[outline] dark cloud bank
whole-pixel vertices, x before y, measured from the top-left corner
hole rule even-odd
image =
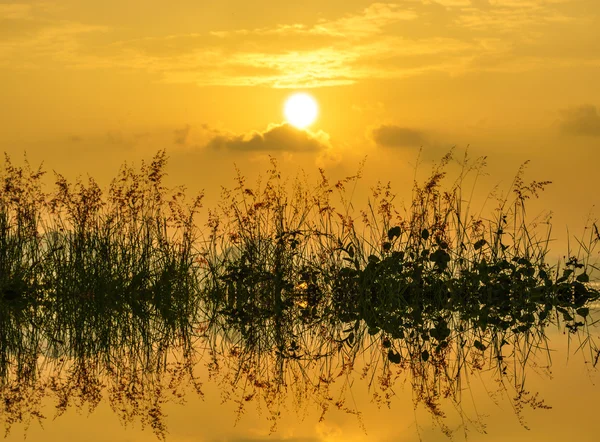
[[[377,145],[385,147],[420,147],[428,144],[425,134],[421,131],[409,128],[402,127],[394,125],[382,125],[372,131],[371,135]]]
[[[191,127],[188,123],[184,128],[180,129],[174,130],[173,135],[174,133],[174,143],[180,145],[186,145],[191,128]]]
[[[316,133],[298,129],[288,124],[272,125],[263,132],[252,132],[248,134],[240,135],[219,135],[212,139],[207,145],[208,148],[215,150],[225,150],[254,152],[277,151],[281,152],[285,151],[292,152],[316,152],[324,149],[328,147],[328,138],[327,134],[321,131]]]
[[[261,437],[251,438],[253,437],[243,438],[245,437],[227,440],[227,442],[319,442],[320,439],[312,437],[303,438],[299,437],[291,437],[279,438],[270,436],[268,437]],[[220,439],[213,442],[225,442],[224,440]]]
[[[578,107],[566,110],[562,112],[563,116],[560,126],[562,132],[570,135],[591,136],[600,137],[600,114],[597,107],[593,105],[583,105]]]

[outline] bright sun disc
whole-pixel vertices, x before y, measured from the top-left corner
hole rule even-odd
[[[289,97],[286,102],[284,108],[284,113],[286,118],[289,123],[298,128],[302,129],[311,125],[316,120],[318,113],[318,105],[314,98],[308,94],[304,93],[296,93]]]

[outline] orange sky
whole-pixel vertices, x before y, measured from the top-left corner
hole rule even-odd
[[[278,157],[284,169],[294,172],[301,166],[314,173],[316,164],[339,176],[354,172],[361,158],[368,155],[363,194],[359,193],[358,206],[376,179],[392,180],[399,193],[406,193],[419,147],[427,161],[441,157],[452,145],[462,150],[469,144],[473,156],[488,155],[490,177],[481,187],[483,196],[497,184],[507,187],[521,162],[532,159],[530,178],[553,180],[541,207],[554,210],[555,232],[564,236],[566,226],[578,233],[600,196],[595,190],[600,141],[600,49],[599,2],[579,0],[408,0],[385,4],[354,0],[334,1],[273,2],[268,0],[207,2],[180,0],[173,2],[106,0],[102,2],[62,1],[0,2],[0,140],[5,151],[19,159],[26,150],[31,160],[71,176],[89,173],[106,183],[123,161],[140,160],[165,147],[171,158],[171,178],[194,189],[206,189],[208,202],[216,200],[219,187],[233,172],[233,161],[244,171],[266,170],[268,154]],[[320,103],[320,118],[300,140],[284,125],[282,107],[286,96],[297,90],[309,91]],[[253,135],[259,143],[246,143]]]
[[[284,171],[293,174],[301,167],[314,174],[318,165],[335,177],[354,173],[361,159],[367,156],[363,183],[356,193],[356,207],[363,207],[369,187],[379,180],[391,180],[401,197],[409,194],[417,152],[423,148],[423,176],[430,170],[429,161],[440,158],[453,145],[461,152],[469,144],[471,156],[488,155],[488,175],[480,183],[476,197],[481,203],[496,184],[506,191],[520,164],[531,159],[528,178],[554,181],[530,212],[553,211],[556,241],[555,257],[566,253],[566,227],[578,236],[590,213],[598,214],[600,147],[600,8],[598,0],[404,0],[388,3],[354,0],[305,0],[298,2],[263,0],[196,1],[115,0],[91,1],[69,0],[14,2],[2,0],[0,4],[0,146],[18,162],[26,151],[31,162],[72,177],[90,174],[106,185],[122,162],[147,159],[164,147],[170,156],[170,181],[196,190],[205,189],[209,206],[218,199],[220,185],[232,185],[233,162],[251,177],[268,168],[268,155],[277,157]],[[320,104],[319,120],[301,135],[284,124],[283,103],[292,92],[309,91]],[[532,433],[520,433],[516,440],[535,440]],[[391,429],[379,440],[398,440]],[[248,440],[236,438],[206,436],[205,440]],[[148,440],[137,434],[116,440]],[[339,440],[313,435],[320,441]],[[180,437],[177,441],[204,439]]]

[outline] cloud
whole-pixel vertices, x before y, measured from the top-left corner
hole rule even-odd
[[[59,64],[70,69],[112,69],[134,70],[154,74],[167,83],[188,83],[203,86],[261,86],[281,88],[307,88],[347,85],[366,79],[395,79],[435,72],[452,75],[486,71],[519,72],[543,67],[597,65],[600,61],[594,49],[594,30],[578,33],[566,42],[564,23],[586,23],[590,15],[574,2],[572,8],[565,7],[566,0],[407,0],[394,3],[374,3],[365,8],[330,17],[300,22],[277,23],[266,27],[252,28],[208,29],[204,31],[168,35],[142,34],[132,39],[118,40],[118,31],[105,27],[53,19],[42,8],[11,4],[0,7],[0,66],[34,68],[47,63]],[[424,24],[429,32],[422,32]]]
[[[306,47],[297,40],[285,37],[286,47],[281,46],[281,39],[271,36],[263,43],[264,35],[251,35],[244,37],[239,35],[230,41],[207,43],[206,39],[198,38],[194,47],[185,52],[181,46],[169,55],[170,45],[161,45],[161,39],[116,43],[114,56],[109,60],[100,55],[87,55],[78,63],[82,67],[105,67],[109,65],[126,69],[138,69],[159,74],[166,83],[194,83],[200,86],[263,86],[279,88],[311,88],[329,86],[349,85],[366,78],[401,78],[430,71],[452,72],[463,68],[465,54],[475,55],[489,50],[479,42],[465,42],[452,38],[427,38],[415,39],[386,35],[376,35],[372,38],[352,40],[345,38],[330,44],[328,35],[316,40]]]
[[[254,131],[248,134],[240,135],[217,135],[207,144],[207,148],[215,150],[223,150],[253,152],[264,152],[268,151],[281,152],[319,152],[329,147],[329,135],[323,131],[319,131],[315,133],[305,130],[298,129],[288,124],[284,123],[279,125],[270,125],[265,132]]]
[[[540,26],[553,27],[563,35],[560,24],[575,18],[582,19],[579,12],[569,10],[574,16],[566,16],[565,10],[557,7],[561,0],[482,0],[475,2],[468,0],[413,0],[399,4],[375,3],[361,10],[310,23],[289,23],[251,29],[210,30],[204,34],[176,35],[144,38],[116,43],[113,48],[121,53],[112,59],[119,67],[144,69],[160,75],[166,83],[193,83],[203,86],[262,86],[284,88],[308,88],[354,84],[362,79],[401,78],[433,72],[455,75],[481,71],[518,72],[564,62],[553,55],[531,57],[526,48],[537,54],[544,45],[539,38]],[[425,37],[422,33],[413,34],[418,22],[435,24],[435,29]],[[571,61],[575,64],[589,63],[598,57],[586,55]],[[473,37],[471,30],[484,33]]]
[[[6,4],[0,4],[0,20],[4,19],[9,20],[28,19],[32,10],[32,6],[27,4],[13,3]]]
[[[471,0],[434,0],[435,2],[436,3],[446,7],[467,7],[471,6]]]
[[[92,33],[106,32],[110,29],[106,26],[93,25],[61,19],[53,18],[50,12],[57,7],[50,2],[41,2],[32,4],[11,3],[0,5],[0,66],[7,66],[11,68],[37,68],[44,63],[58,63],[73,66],[83,51],[82,37]]]
[[[130,144],[130,140],[126,139],[129,138],[125,135],[124,135],[122,131],[119,130],[115,131],[107,131],[105,135],[105,141],[107,144],[118,145],[123,145]]]
[[[394,125],[383,125],[374,129],[371,134],[373,139],[378,146],[387,147],[419,147],[428,144],[427,138],[424,132],[417,130]]]
[[[588,104],[574,108],[565,110],[562,113],[563,117],[560,126],[562,132],[570,135],[591,136],[596,136],[600,137],[600,114],[596,106]]]
[[[185,145],[188,139],[188,136],[192,127],[188,124],[183,128],[174,130],[174,143],[180,145]]]
[[[247,437],[235,438],[227,439],[227,442],[319,442],[320,439],[313,437],[287,437],[279,438],[272,436],[263,437],[257,436],[259,437]],[[214,441],[217,442],[224,442],[222,438]]]
[[[457,2],[456,6],[461,9],[457,22],[462,26],[475,30],[489,31],[493,30],[503,34],[521,32],[529,27],[556,23],[574,21],[574,16],[566,14],[564,10],[557,7],[564,3],[569,3],[578,0],[490,0],[486,3],[480,2],[479,7],[463,7],[466,5],[459,5],[460,0],[445,0],[445,3]],[[533,30],[533,36],[539,39],[539,35]]]
[[[288,24],[250,30],[245,29],[232,31],[221,31],[211,32],[211,34],[222,38],[237,35],[247,36],[258,35],[283,35],[287,36],[312,35],[327,36],[348,39],[359,39],[383,33],[385,27],[400,21],[408,21],[418,19],[418,14],[413,10],[390,3],[373,3],[358,13],[347,14],[340,18],[331,20],[322,19],[312,26],[301,24]]]
[[[361,78],[374,77],[373,72],[354,65],[363,55],[371,56],[383,50],[386,54],[411,45],[408,41],[400,45],[390,41],[385,35],[389,27],[400,22],[413,20],[418,17],[414,11],[395,4],[375,3],[362,10],[329,20],[322,19],[313,24],[294,23],[290,24],[278,24],[263,28],[210,31],[206,34],[173,35],[158,37],[150,37],[118,42],[112,45],[118,55],[112,57],[112,62],[121,67],[143,69],[161,74],[165,82],[172,83],[195,83],[202,86],[216,85],[235,86],[266,86],[286,88],[305,88],[352,84]],[[90,67],[94,66],[94,56],[87,56]]]

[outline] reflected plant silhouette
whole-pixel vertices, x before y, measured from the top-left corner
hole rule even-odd
[[[248,402],[264,403],[275,426],[289,396],[298,407],[315,400],[325,414],[332,406],[360,416],[360,411],[345,404],[351,376],[364,378],[378,404],[390,404],[396,380],[410,379],[415,406],[425,405],[448,436],[452,433],[443,421],[445,400],[460,406],[468,373],[492,370],[504,390],[509,392],[520,420],[524,407],[545,408],[543,400],[525,388],[525,368],[548,347],[546,329],[564,326],[570,338],[577,336],[595,367],[600,354],[591,334],[591,306],[600,294],[590,283],[595,247],[600,240],[596,223],[592,225],[579,253],[558,266],[547,262],[550,229],[541,236],[525,217],[525,205],[550,182],[524,182],[524,166],[515,177],[509,197],[501,198],[489,218],[475,217],[462,194],[467,176],[483,174],[486,159],[462,160],[459,178],[448,188],[442,186],[452,154],[445,155],[424,183],[415,182],[410,208],[399,212],[390,185],[377,184],[365,209],[355,215],[346,189],[354,189],[363,171],[331,185],[323,169],[314,187],[303,176],[290,183],[283,179],[273,158],[266,178],[250,188],[239,170],[233,190],[224,189],[221,201],[201,226],[202,195],[188,200],[183,188],[167,188],[163,183],[167,158],[164,150],[138,170],[124,165],[105,193],[93,179],[71,183],[57,173],[53,192],[44,193],[41,168],[15,167],[7,156],[0,177],[0,414],[8,434],[13,424],[44,420],[43,400],[54,398],[57,417],[72,406],[93,411],[104,398],[124,423],[140,421],[164,440],[167,432],[163,404],[183,400],[188,389],[202,395],[198,364],[208,367],[208,380],[220,383],[224,397],[237,402],[240,417]]]

